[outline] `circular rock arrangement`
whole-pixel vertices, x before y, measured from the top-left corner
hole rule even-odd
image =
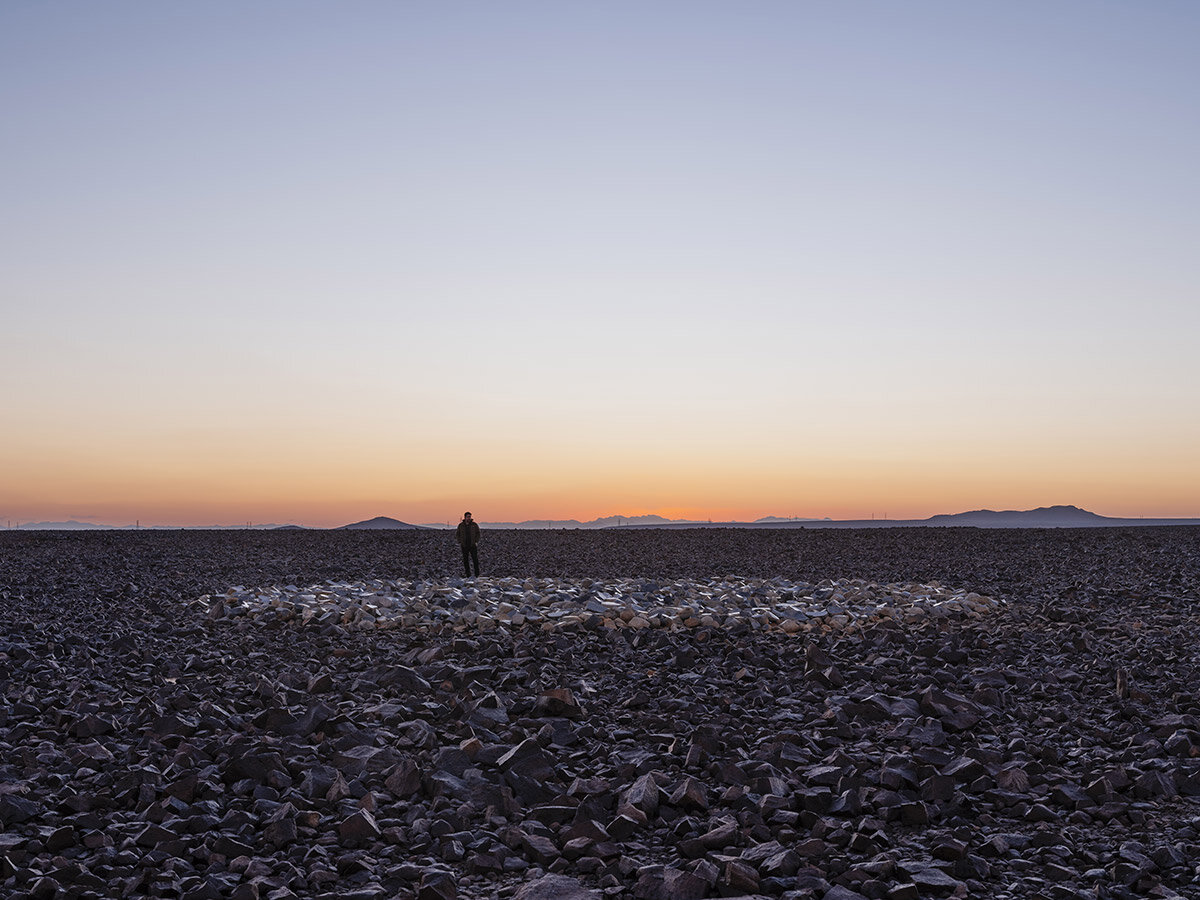
[[[730,628],[779,631],[792,634],[866,626],[888,619],[911,625],[924,620],[981,616],[999,606],[998,600],[961,589],[947,589],[938,584],[879,584],[858,579],[825,580],[816,585],[779,578],[676,579],[663,582],[641,579],[481,578],[434,581],[381,580],[327,583],[310,587],[231,588],[221,595],[202,595],[196,603],[210,619],[249,617],[251,621],[287,622],[316,627],[336,625],[360,630],[402,628],[410,629],[473,628],[485,633],[500,627],[540,627],[544,630],[587,628],[669,629]]]

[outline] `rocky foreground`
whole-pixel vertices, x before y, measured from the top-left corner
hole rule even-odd
[[[1200,529],[1181,527],[1098,530],[484,532],[484,579],[461,581],[452,536],[442,533],[0,533],[0,895],[15,898],[519,898],[523,900],[758,896],[797,898],[1106,898],[1200,896]]]

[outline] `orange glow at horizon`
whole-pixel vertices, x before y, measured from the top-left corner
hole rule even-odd
[[[1198,492],[1177,489],[1191,477],[1190,462],[1178,454],[1164,454],[1156,467],[1136,480],[1109,478],[1106,461],[1045,460],[1030,452],[1024,460],[1010,448],[970,460],[915,454],[876,460],[843,447],[841,457],[826,448],[803,456],[794,449],[759,453],[756,466],[746,466],[723,454],[614,454],[578,448],[545,456],[529,455],[527,446],[493,447],[468,467],[460,454],[426,447],[424,456],[400,447],[342,451],[347,462],[335,466],[335,447],[320,446],[289,456],[280,445],[237,448],[204,458],[209,451],[123,455],[123,447],[81,458],[72,452],[46,450],[36,465],[23,461],[21,479],[8,489],[1,515],[15,521],[82,519],[112,524],[198,525],[279,522],[331,527],[381,515],[416,523],[453,521],[469,508],[481,522],[595,518],[655,514],[674,519],[745,521],[767,516],[846,519],[913,519],[980,508],[1019,509],[1069,503],[1109,517],[1193,517],[1200,513]],[[0,449],[0,462],[15,466]]]

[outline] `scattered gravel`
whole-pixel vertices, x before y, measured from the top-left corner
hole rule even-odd
[[[986,531],[968,529],[483,533],[484,578],[461,580],[453,537],[442,533],[0,533],[0,895],[15,898],[367,898],[575,900],[756,896],[834,900],[923,900],[930,897],[1063,898],[1200,897],[1200,528]]]

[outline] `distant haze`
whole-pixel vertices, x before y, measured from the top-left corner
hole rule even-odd
[[[592,520],[617,511],[707,522],[761,518],[918,519],[949,511],[1075,505],[1108,516],[1200,516],[1200,302],[1200,3],[833,2],[379,3],[111,3],[0,3],[0,92],[6,132],[1,169],[0,522],[284,523],[337,527],[385,513],[407,523],[454,522],[469,508],[480,521]]]

